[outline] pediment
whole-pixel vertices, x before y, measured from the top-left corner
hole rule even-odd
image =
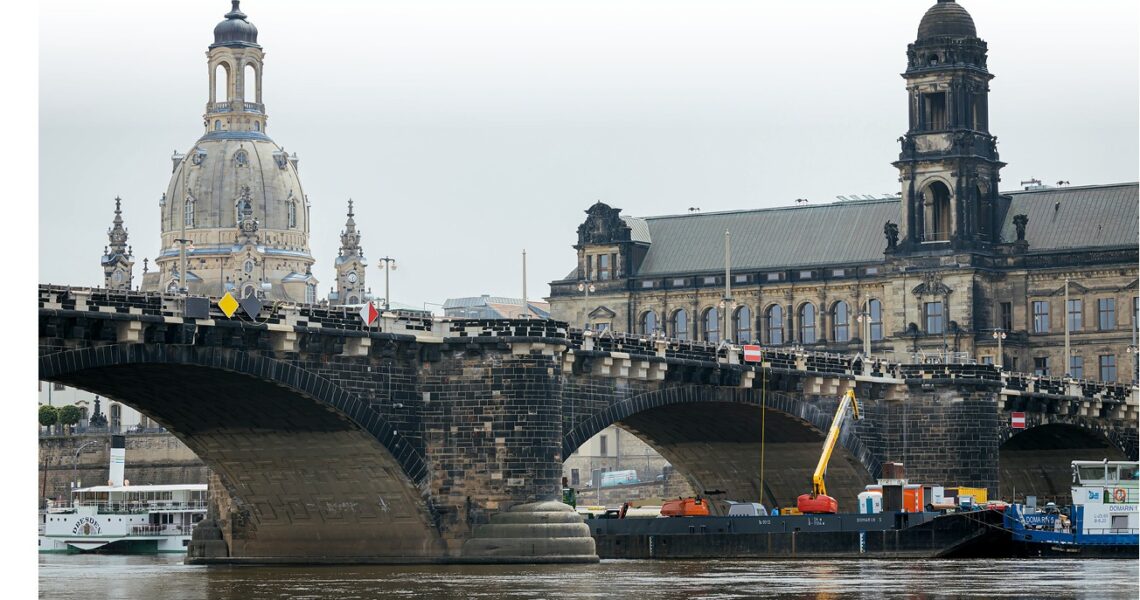
[[[589,317],[592,319],[611,319],[616,316],[617,313],[605,306],[600,306],[589,312]]]

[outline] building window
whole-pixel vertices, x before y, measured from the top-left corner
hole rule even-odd
[[[221,124],[220,120],[215,120],[214,125],[214,130],[216,131],[220,131],[221,129]]]
[[[715,343],[720,342],[719,331],[719,326],[720,322],[718,309],[714,307],[710,307],[704,311],[702,321],[702,337],[706,342]]]
[[[868,275],[874,275],[878,274],[878,268],[876,267],[867,267],[865,270],[865,274]]]
[[[832,272],[832,276],[835,277],[844,277],[845,273],[845,269],[833,269]]]
[[[1078,355],[1071,355],[1070,357],[1069,376],[1077,379],[1083,379],[1084,376],[1083,371],[1083,357]]]
[[[640,333],[644,335],[653,335],[657,329],[657,317],[655,312],[651,310],[648,310],[641,315],[639,322]]]
[[[1012,302],[1002,302],[1000,305],[1000,329],[1003,331],[1012,331]]]
[[[780,273],[768,273],[766,276],[767,281],[779,281],[780,279]]]
[[[580,485],[580,471],[576,468],[571,469],[570,482],[571,486],[576,486]]]
[[[1106,382],[1115,382],[1117,377],[1115,355],[1099,355],[1099,380]]]
[[[288,226],[290,228],[296,228],[296,201],[290,201],[287,208]]]
[[[811,271],[800,271],[798,277],[799,275],[799,279],[804,280],[808,280],[812,278],[813,272]]]
[[[1048,357],[1034,357],[1034,374],[1038,376],[1049,376]]]
[[[671,333],[673,338],[680,340],[685,340],[689,339],[688,333],[687,314],[684,309],[679,309],[673,313],[670,324]]]
[[[928,302],[924,304],[924,310],[927,334],[939,334],[943,332],[943,302]]]
[[[680,279],[673,279],[672,282],[672,287],[684,287],[686,284],[686,280],[682,278],[678,278]]]
[[[311,304],[316,304],[316,286],[313,284],[308,284],[306,287],[306,291],[305,295],[306,303]]]
[[[653,288],[655,284],[656,283],[652,280],[643,280],[641,283],[641,287],[644,289]]]
[[[734,278],[734,282],[737,283],[747,283],[748,281],[748,275],[735,275]]]
[[[994,363],[994,358],[991,356],[986,355],[988,356],[982,356],[981,358],[983,366],[984,365],[993,365]]]
[[[184,222],[186,227],[190,228],[194,227],[194,219],[195,215],[194,206],[194,200],[192,197],[188,197],[185,201],[184,210]]]
[[[599,456],[603,456],[603,457],[608,455],[607,436],[605,435],[599,435]]]
[[[1102,298],[1097,300],[1098,312],[1098,329],[1104,331],[1111,330],[1116,328],[1115,308],[1115,298]]]
[[[849,329],[849,312],[847,303],[843,301],[839,301],[832,307],[832,315],[833,329],[832,333],[833,341],[838,342],[848,342],[850,338]]]
[[[260,131],[260,123],[259,121],[255,121],[254,124],[254,130],[256,131]]]
[[[800,342],[804,344],[811,344],[816,342],[816,310],[813,304],[806,303],[800,307],[799,314],[799,326]]]
[[[736,342],[741,344],[750,342],[752,340],[751,333],[751,329],[752,319],[750,309],[746,306],[741,306],[734,312],[733,323],[733,335]]]
[[[876,299],[870,299],[867,305],[870,322],[870,337],[872,341],[881,341],[883,337],[882,312],[881,302]]]
[[[611,271],[610,254],[602,254],[597,256],[597,268],[598,280],[603,281],[609,280],[611,277]]]
[[[1049,312],[1049,305],[1047,301],[1035,301],[1032,303],[1033,315],[1033,333],[1047,333],[1050,331]]]
[[[771,345],[780,345],[784,344],[784,319],[781,305],[773,305],[766,311],[765,318],[767,333],[767,343]]]
[[[703,278],[703,283],[706,285],[715,285],[717,282],[717,277],[713,276],[707,276]]]
[[[1083,301],[1078,299],[1072,299],[1067,302],[1067,321],[1068,331],[1080,331],[1083,327]]]
[[[584,279],[587,281],[593,281],[593,271],[594,257],[595,256],[591,255],[586,256],[585,266],[586,270]]]

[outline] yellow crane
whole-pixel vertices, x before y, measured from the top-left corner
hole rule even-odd
[[[859,408],[853,388],[845,393],[839,404],[824,443],[821,456],[813,475],[811,493],[800,495],[797,500],[797,507],[800,512],[805,514],[836,513],[838,509],[836,500],[826,494],[824,476],[843,423],[847,407],[850,406],[855,420],[860,420]]]

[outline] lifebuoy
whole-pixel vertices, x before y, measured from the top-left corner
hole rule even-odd
[[[1127,493],[1125,489],[1121,488],[1116,488],[1113,492],[1113,497],[1115,502],[1125,502],[1127,499]]]

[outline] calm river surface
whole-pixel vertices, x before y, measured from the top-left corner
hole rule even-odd
[[[183,565],[181,555],[145,556],[41,555],[39,561],[39,596],[48,599],[117,599],[204,600],[430,598],[455,599],[480,598],[540,599],[607,598],[674,600],[767,598],[812,599],[864,598],[871,599],[1027,598],[1109,600],[1138,598],[1139,560],[965,560],[913,561],[891,560],[811,561],[604,561],[595,565],[497,566],[208,567]]]

